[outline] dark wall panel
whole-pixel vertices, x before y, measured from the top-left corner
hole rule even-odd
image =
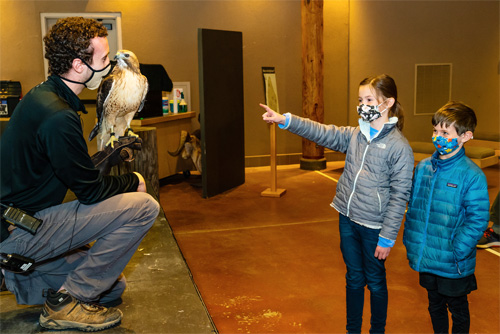
[[[244,114],[242,33],[238,32],[203,29],[198,30],[198,40],[200,96],[200,124],[201,128],[203,197],[210,197],[245,183],[244,139]]]

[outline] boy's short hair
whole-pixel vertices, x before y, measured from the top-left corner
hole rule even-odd
[[[432,126],[443,125],[446,127],[453,125],[457,132],[459,136],[468,131],[470,131],[473,133],[477,124],[477,119],[475,113],[472,108],[461,102],[451,101],[442,107],[433,115],[432,120]]]

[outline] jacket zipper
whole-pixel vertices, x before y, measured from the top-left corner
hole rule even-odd
[[[378,190],[377,191],[377,195],[379,203],[379,213],[381,213],[381,200]]]
[[[453,253],[453,257],[455,261],[455,265],[457,266],[457,268],[458,273],[461,277],[462,273],[460,270],[460,266],[458,264],[457,257],[456,259],[455,253]],[[451,233],[451,243],[453,246],[453,240],[455,239],[456,227],[455,227]]]
[[[416,268],[416,271],[419,271],[420,265],[423,255],[423,251],[425,246],[427,234],[427,230],[429,218],[430,209],[432,202],[432,197],[433,191],[437,177],[438,168],[437,167],[434,173],[431,186],[430,192],[430,196],[428,204],[426,210],[426,215],[424,233],[423,240],[420,251],[419,252],[418,260]]]
[[[368,143],[363,154],[362,162],[357,174],[356,175],[353,186],[353,190],[349,198],[347,206],[347,217],[349,217],[350,206],[352,198],[355,192],[357,180],[358,180],[359,175],[363,168],[365,160],[365,157],[370,144],[370,142],[368,142]]]
[[[461,270],[460,270],[458,262],[455,255],[454,254],[454,259],[459,275],[462,275]],[[452,243],[453,245],[454,236],[455,238],[456,229],[457,228],[455,228],[452,233],[451,238]]]
[[[462,275],[461,271],[459,267],[458,261],[455,260],[455,261],[459,275]]]

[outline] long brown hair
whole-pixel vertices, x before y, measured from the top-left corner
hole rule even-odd
[[[394,98],[395,102],[389,110],[389,117],[397,117],[398,119],[397,126],[400,131],[402,131],[404,124],[404,116],[403,109],[399,102],[397,98],[397,88],[395,82],[393,78],[385,74],[382,74],[375,77],[371,77],[363,79],[360,83],[360,86],[369,85],[374,91],[377,99],[383,97],[386,99],[390,98]]]

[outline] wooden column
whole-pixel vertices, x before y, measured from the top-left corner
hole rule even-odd
[[[323,0],[301,0],[302,54],[302,104],[303,116],[312,120],[323,123],[324,119],[323,71],[324,54],[323,45]],[[324,148],[319,146],[315,143],[302,138],[302,157],[300,163],[300,168],[308,170],[317,170],[326,168],[326,160],[324,157]]]

